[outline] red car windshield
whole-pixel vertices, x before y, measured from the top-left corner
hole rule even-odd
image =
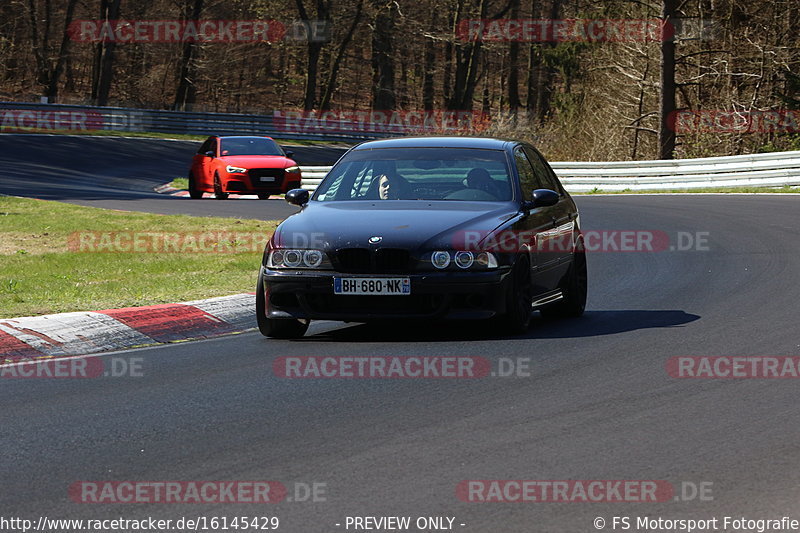
[[[255,155],[274,156],[283,156],[284,154],[280,147],[273,140],[261,137],[235,137],[231,138],[221,138],[220,151],[221,156]]]

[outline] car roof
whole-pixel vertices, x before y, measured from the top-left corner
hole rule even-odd
[[[514,143],[514,141],[494,138],[480,137],[439,136],[437,137],[407,137],[368,141],[360,144],[353,148],[353,150],[362,150],[392,148],[465,148],[480,149],[503,150],[510,144]]]

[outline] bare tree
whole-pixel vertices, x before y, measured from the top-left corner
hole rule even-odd
[[[319,62],[322,50],[325,43],[314,34],[310,25],[311,19],[308,11],[304,5],[304,0],[295,0],[297,9],[301,19],[307,23],[307,52],[305,92],[303,103],[303,107],[305,111],[310,111],[315,108],[317,99],[317,87],[319,72]],[[331,18],[332,0],[315,0],[316,12],[314,16],[316,20],[329,24]]]
[[[335,58],[332,65],[322,98],[319,109],[326,110],[330,109],[332,96],[336,88],[337,78],[347,47],[349,46],[356,31],[361,21],[364,7],[364,0],[358,0],[355,13],[348,29],[338,47]]]
[[[661,17],[662,23],[661,41],[660,90],[660,120],[658,140],[659,150],[658,159],[673,159],[676,141],[676,133],[669,123],[676,110],[675,49],[675,37],[669,29],[674,27],[677,8],[677,0],[663,0]]]
[[[373,7],[377,10],[373,22],[372,47],[372,58],[373,84],[372,105],[373,109],[384,110],[394,109],[396,104],[395,85],[394,58],[393,53],[395,26],[395,21],[399,14],[399,8],[394,0],[373,0]]]
[[[106,41],[102,41],[97,44],[92,89],[92,100],[96,106],[107,106],[112,84],[114,64],[114,55],[116,43],[113,39]],[[120,7],[121,0],[101,0],[100,7],[100,20],[104,22],[115,21],[119,19]]]
[[[37,4],[37,0],[29,0],[27,8],[29,17],[28,21],[33,55],[35,59],[37,81],[50,102],[57,101],[60,80],[65,68],[69,53],[71,41],[69,34],[69,27],[73,19],[77,0],[67,0],[61,34],[61,40],[54,62],[51,56],[51,28],[54,24],[55,13],[53,11],[51,2],[46,0],[44,4],[44,12],[40,14]],[[39,25],[41,20],[43,23],[43,27]]]
[[[511,113],[515,115],[522,104],[520,99],[519,88],[519,64],[520,44],[518,40],[512,40],[509,45],[509,65],[508,88],[508,103]],[[511,0],[510,15],[512,19],[518,19],[520,11],[520,0]]]
[[[199,47],[195,41],[191,40],[184,43],[180,65],[180,70],[177,89],[173,106],[174,110],[191,110],[196,101],[197,91],[196,83],[197,67],[197,55]],[[203,8],[204,0],[186,0],[184,12],[185,18],[195,22],[199,21]]]

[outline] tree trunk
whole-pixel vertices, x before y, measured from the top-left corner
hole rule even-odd
[[[306,112],[315,109],[319,59],[321,55],[322,43],[308,42],[308,57],[306,77],[305,93],[303,107]]]
[[[434,107],[435,90],[434,83],[434,77],[436,66],[436,54],[433,40],[429,38],[425,40],[423,75],[423,88],[422,92],[423,108],[427,111],[433,111]],[[438,12],[434,11],[432,15],[431,24],[431,32],[436,31],[436,27],[438,23]]]
[[[508,104],[511,112],[515,117],[521,104],[519,90],[519,58],[520,44],[518,40],[513,40],[509,45],[509,65],[508,88]],[[511,19],[515,20],[519,18],[520,4],[520,0],[512,0],[511,7]]]
[[[337,51],[323,95],[320,106],[320,110],[329,110],[333,93],[336,88],[338,73],[346,51],[361,20],[363,11],[364,0],[359,0],[353,20]]]
[[[113,75],[114,54],[116,42],[112,41],[105,43],[100,43],[99,65],[96,89],[96,94],[95,105],[102,106],[107,106],[110,93]],[[101,20],[118,20],[121,0],[104,0],[101,4],[101,9],[105,7],[105,12],[101,15]]]
[[[182,111],[191,110],[196,102],[196,96],[197,92],[196,83],[197,66],[196,61],[196,56],[198,49],[198,44],[193,41],[186,41],[183,46],[179,78],[173,109]],[[203,8],[204,0],[187,0],[185,7],[185,14],[187,18],[195,22],[199,21]]]
[[[459,43],[455,46],[456,50],[456,59],[453,90],[447,104],[448,110],[471,110],[480,64],[482,45],[482,39],[464,43]],[[477,11],[477,18],[486,19],[486,0],[478,0]]]
[[[69,0],[67,4],[62,41],[60,45],[58,57],[55,66],[52,70],[49,79],[49,83],[46,93],[49,102],[55,103],[58,95],[58,86],[61,77],[65,69],[69,56],[69,52],[71,40],[68,31],[70,25],[72,21],[77,0]]]
[[[542,123],[549,114],[555,79],[556,71],[553,67],[547,66],[543,56],[536,76],[535,104],[534,105],[536,119]],[[560,6],[561,0],[552,0],[549,19],[554,21],[560,19]],[[542,45],[544,49],[550,49],[555,47],[556,43],[551,41]],[[542,57],[545,52],[543,50]]]
[[[394,3],[386,4],[377,0],[376,6],[379,10],[375,18],[372,40],[372,58],[373,82],[372,109],[377,110],[392,110],[396,107],[395,78],[393,56],[393,36],[395,29],[395,17],[397,13],[397,9]]]
[[[91,99],[93,103],[97,102],[98,91],[102,58],[103,56],[104,44],[101,40],[95,46],[93,57],[91,80]],[[109,0],[100,0],[100,13],[99,20],[102,21],[107,15]]]
[[[532,42],[529,46],[529,54],[527,78],[526,103],[526,109],[529,119],[533,119],[537,115],[536,102],[536,89],[538,85],[539,70],[541,65],[541,55],[538,44]],[[540,12],[539,7],[540,3],[536,0],[530,0],[530,14],[533,19],[537,19]]]
[[[307,56],[306,79],[303,107],[305,111],[310,111],[314,109],[316,104],[317,83],[319,74],[319,61],[324,43],[316,40],[309,26],[307,33],[308,42],[307,45]],[[330,23],[330,15],[331,3],[324,0],[316,0],[316,19]],[[310,18],[302,0],[296,0],[296,5],[301,19],[308,22]]]
[[[662,22],[664,30],[662,33],[660,75],[660,123],[658,139],[659,149],[658,159],[673,159],[676,142],[676,135],[669,123],[676,109],[675,55],[675,42],[672,35],[667,34],[667,29],[673,26],[673,19],[676,14],[676,0],[663,0],[662,9]]]

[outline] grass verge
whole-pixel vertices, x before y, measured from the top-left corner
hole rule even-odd
[[[40,200],[0,196],[0,318],[167,303],[253,291],[264,243],[277,225],[275,221],[135,213],[77,206]]]
[[[180,178],[175,178],[171,183],[170,181],[169,185],[177,189],[186,190],[188,190],[188,178],[184,178],[178,177]]]

